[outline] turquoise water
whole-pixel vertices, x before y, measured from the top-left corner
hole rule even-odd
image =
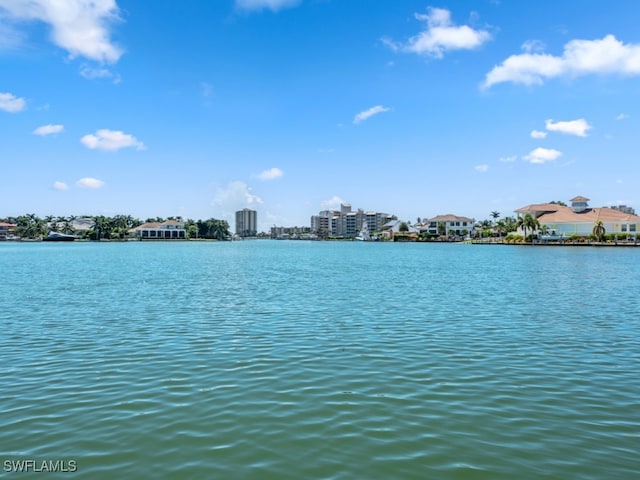
[[[640,475],[640,249],[628,248],[479,246],[455,244],[409,244],[247,241],[243,242],[0,244],[0,463],[0,476],[22,478],[14,462],[30,460],[76,466],[72,473],[47,474],[47,478],[360,479],[632,479]]]

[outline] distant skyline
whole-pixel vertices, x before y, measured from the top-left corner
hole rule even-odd
[[[233,225],[235,212],[247,207],[258,211],[258,227],[309,225],[310,216],[348,202],[355,208],[391,213],[407,221],[450,213],[483,220],[494,210],[506,217],[524,205],[587,196],[592,207],[625,204],[640,209],[640,29],[640,3],[634,0],[531,2],[499,0],[406,1],[312,0],[194,0],[190,2],[114,0],[0,0],[0,117],[3,190],[0,217],[32,213],[39,215],[132,215],[138,217],[221,218]]]

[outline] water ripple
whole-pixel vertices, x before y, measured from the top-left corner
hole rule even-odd
[[[25,245],[0,245],[0,261],[7,279],[0,287],[0,298],[12,300],[0,311],[0,459],[75,459],[81,478],[199,478],[448,479],[633,478],[640,469],[640,355],[639,259],[633,250],[574,249],[476,248],[457,245],[412,245],[282,242],[135,244]],[[34,274],[41,271],[57,272],[45,282]],[[609,281],[623,277],[625,289]]]

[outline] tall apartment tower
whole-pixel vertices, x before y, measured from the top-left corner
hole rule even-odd
[[[236,212],[235,232],[237,236],[244,237],[253,237],[257,235],[257,211],[245,208],[244,209]]]

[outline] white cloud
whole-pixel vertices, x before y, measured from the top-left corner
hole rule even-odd
[[[544,51],[545,47],[544,43],[538,40],[526,40],[521,47],[523,51],[527,52],[528,53],[533,53],[540,52]]]
[[[426,29],[409,39],[406,44],[395,42],[389,39],[383,39],[383,42],[395,51],[401,51],[414,53],[440,59],[446,51],[475,49],[492,38],[490,33],[483,30],[476,30],[467,25],[457,26],[452,23],[450,10],[429,7],[427,14],[415,14],[415,18],[426,23]]]
[[[49,123],[48,125],[44,125],[39,127],[35,129],[32,133],[36,135],[44,136],[53,134],[57,134],[63,131],[64,128],[63,125],[58,124],[54,125]]]
[[[80,75],[85,78],[90,80],[97,79],[103,79],[107,78],[112,79],[114,84],[119,84],[122,80],[120,75],[106,68],[102,67],[96,68],[85,64],[81,66],[79,71]]]
[[[481,164],[474,167],[474,168],[477,172],[484,173],[488,171],[489,167],[489,166],[485,164]]]
[[[26,102],[24,98],[19,98],[12,94],[8,93],[0,93],[0,109],[10,113],[13,113],[21,111],[26,108]]]
[[[592,128],[584,119],[580,119],[569,121],[563,121],[555,122],[552,119],[546,120],[546,129],[550,131],[560,132],[561,133],[583,137],[587,137],[587,131]]]
[[[560,76],[563,72],[563,61],[559,58],[544,54],[527,54],[514,55],[505,60],[501,65],[493,68],[487,75],[483,87],[488,88],[497,83],[506,82],[520,83],[525,85],[542,84],[543,82],[542,78]]]
[[[101,188],[106,184],[102,181],[91,177],[86,177],[79,179],[76,183],[76,185],[81,188],[92,189],[97,189]]]
[[[252,193],[252,188],[242,181],[232,181],[222,188],[218,188],[212,201],[212,205],[219,210],[223,217],[232,218],[234,212],[243,208],[252,208],[258,205],[263,204],[263,200],[258,196]]]
[[[321,202],[321,204],[322,208],[329,209],[337,209],[339,208],[341,204],[345,203],[345,201],[339,197],[335,195],[333,197],[327,200]]]
[[[562,152],[554,149],[550,149],[539,147],[530,152],[530,153],[522,158],[527,161],[534,164],[543,164],[550,161],[554,161],[562,155]]]
[[[63,182],[57,181],[55,181],[53,185],[53,188],[57,190],[63,191],[68,189],[69,188],[67,184]]]
[[[380,113],[386,112],[390,111],[390,108],[384,107],[380,105],[377,105],[359,113],[354,117],[353,124],[357,124],[367,119]]]
[[[264,171],[259,174],[258,173],[258,178],[261,180],[265,181],[272,180],[282,177],[285,173],[280,169],[276,167],[269,169]]]
[[[542,139],[546,138],[547,134],[547,132],[537,130],[533,130],[530,134],[531,138],[538,139]]]
[[[513,162],[517,160],[517,156],[513,155],[514,156],[503,157],[499,158],[499,161],[502,162]]]
[[[540,53],[525,53],[508,57],[502,64],[496,66],[488,73],[482,86],[488,88],[498,83],[507,82],[528,85],[542,85],[546,79],[563,76],[576,77],[591,74],[599,74],[640,75],[640,44],[625,44],[619,41],[612,35],[608,35],[601,39],[593,40],[572,40],[565,45],[562,56],[556,56]]]
[[[616,118],[616,120],[624,120],[630,118],[630,115],[624,113],[620,113]]]
[[[37,20],[47,24],[51,27],[51,36],[54,43],[69,52],[72,57],[80,56],[100,62],[115,63],[122,54],[122,50],[111,42],[110,35],[110,28],[113,23],[119,21],[119,10],[115,0],[66,0],[62,1],[42,0],[0,0],[0,4],[9,18],[17,23],[26,20]]]
[[[145,149],[144,144],[131,135],[120,131],[116,131],[105,129],[99,129],[94,136],[94,134],[88,134],[82,137],[81,141],[87,148],[94,149],[98,149],[108,151],[115,151],[124,148],[133,147],[139,150]]]
[[[301,0],[236,0],[235,3],[236,7],[242,10],[261,10],[266,8],[271,10],[275,12],[283,8],[293,7],[300,3]]]
[[[80,75],[88,79],[105,78],[109,78],[113,76],[112,72],[105,68],[95,68],[88,65],[83,65],[80,69]]]

